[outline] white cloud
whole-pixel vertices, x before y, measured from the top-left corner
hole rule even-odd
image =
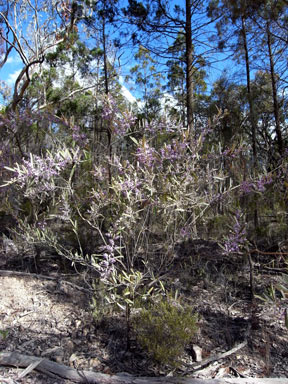
[[[13,85],[14,85],[21,71],[21,69],[19,70],[17,70],[12,73],[10,73],[6,81],[8,83],[6,84]]]
[[[21,63],[22,63],[22,62],[21,58],[17,55],[10,55],[9,57],[8,55],[7,61],[6,59],[5,65],[9,64],[10,65],[15,66]],[[0,60],[1,62],[4,58],[3,54],[0,58]]]
[[[8,64],[18,64],[22,62],[19,56],[9,56],[6,62]]]
[[[133,103],[137,103],[137,100],[128,89],[124,84],[132,85],[131,84],[132,82],[130,81],[127,83],[122,75],[120,75],[119,78],[119,82],[121,85],[121,93],[129,102],[133,104]]]
[[[137,102],[137,100],[136,99],[126,87],[122,85],[121,88],[121,92],[124,97],[131,103],[132,103],[132,104]]]

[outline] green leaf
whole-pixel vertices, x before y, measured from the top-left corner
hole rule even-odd
[[[159,281],[159,283],[163,292],[165,292],[165,288],[162,281]]]
[[[124,271],[122,271],[122,272],[124,279],[128,280],[129,282],[130,278],[129,280],[129,275]]]
[[[76,166],[76,164],[74,164],[71,171],[69,178],[69,184],[71,185],[72,180],[75,172]]]
[[[7,166],[4,166],[4,168],[8,170],[13,172],[17,172],[17,170]],[[18,164],[17,163],[17,165],[18,165]]]
[[[120,303],[116,303],[118,307],[119,306],[122,310],[125,310],[125,306],[121,305]]]
[[[139,145],[139,142],[135,139],[137,138],[132,137],[134,136],[129,136],[132,141],[137,145]]]
[[[154,287],[152,287],[148,290],[147,295],[150,295],[154,289]]]

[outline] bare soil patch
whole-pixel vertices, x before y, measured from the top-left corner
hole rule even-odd
[[[40,261],[38,273],[45,276],[39,277],[31,272],[30,264],[19,260],[19,255],[2,248],[0,278],[0,350],[4,352],[13,351],[34,356],[43,357],[79,369],[86,369],[111,374],[122,372],[139,376],[176,375],[187,375],[198,378],[245,377],[288,377],[288,330],[285,326],[284,314],[288,307],[288,297],[264,302],[258,299],[252,304],[249,295],[249,271],[245,261],[224,257],[216,243],[199,240],[180,245],[174,262],[166,275],[166,279],[172,290],[178,290],[185,300],[191,303],[199,314],[199,329],[193,342],[202,349],[202,358],[205,359],[229,350],[247,339],[247,345],[224,359],[217,360],[212,363],[197,370],[190,369],[193,362],[192,344],[183,358],[183,367],[173,373],[164,367],[159,367],[134,341],[130,350],[126,350],[126,339],[124,319],[121,314],[108,318],[100,324],[96,324],[91,314],[89,293],[79,287],[83,286],[83,276],[71,273],[66,275],[61,274],[58,267],[50,260]],[[32,372],[23,379],[18,378],[23,369],[0,367],[0,377],[3,381],[10,379],[17,383],[38,384],[70,383],[69,381],[45,376]],[[257,294],[261,296],[270,287],[279,283],[281,275],[258,271],[255,277]],[[11,273],[3,273],[9,269]]]

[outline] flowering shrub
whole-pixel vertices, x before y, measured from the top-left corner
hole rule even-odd
[[[271,175],[267,174],[268,175],[263,175],[257,180],[248,181],[246,180],[241,183],[240,187],[240,191],[241,191],[243,195],[249,194],[252,192],[260,192],[260,193],[265,191],[265,187],[273,182],[273,179]]]
[[[46,155],[42,157],[30,153],[29,159],[23,159],[21,164],[16,163],[14,168],[4,167],[12,172],[16,175],[3,185],[15,184],[19,189],[23,191],[23,196],[33,200],[36,199],[43,201],[45,197],[53,195],[60,186],[56,184],[56,180],[59,180],[59,177],[63,171],[70,165],[76,165],[80,160],[80,156],[79,149],[73,150],[66,149],[57,151],[57,150],[53,153],[48,151]]]
[[[83,228],[97,234],[98,249],[83,258],[90,259],[93,267],[97,265],[101,278],[105,279],[116,269],[128,271],[136,266],[140,257],[144,262],[164,267],[170,260],[166,250],[173,254],[173,245],[179,237],[196,235],[195,224],[209,207],[218,192],[217,169],[209,166],[209,157],[201,158],[206,134],[205,129],[191,145],[191,138],[183,126],[174,121],[160,120],[145,124],[141,139],[135,137],[133,133],[136,118],[129,112],[120,110],[113,99],[109,95],[103,102],[102,118],[107,124],[115,144],[112,151],[93,164],[89,152],[89,144],[77,125],[72,126],[70,132],[75,143],[74,148],[60,148],[56,145],[42,156],[31,154],[9,169],[14,175],[5,185],[14,185],[23,196],[33,202],[35,212],[39,211],[36,206],[46,200],[50,200],[50,212],[67,224],[71,223],[71,229],[77,238],[77,243],[81,242],[81,234],[75,233]],[[154,243],[160,237],[164,254],[156,258],[153,251]],[[112,240],[118,248],[116,260],[115,252],[111,254]],[[121,140],[125,146],[129,151],[125,153],[121,152]],[[51,117],[53,124],[57,124],[57,118]],[[69,126],[67,121],[62,119],[60,123]],[[75,222],[84,224],[76,229]],[[147,236],[151,241],[146,241]]]
[[[212,126],[200,130],[198,137],[192,137],[177,121],[155,120],[144,124],[141,133],[135,129],[136,119],[131,113],[120,109],[109,95],[102,104],[102,118],[111,137],[109,148],[99,144],[100,151],[94,154],[92,141],[81,133],[80,125],[69,126],[68,120],[51,117],[52,124],[65,124],[66,134],[63,138],[68,144],[55,144],[41,155],[31,154],[8,169],[13,175],[5,184],[16,188],[20,200],[28,199],[34,215],[27,228],[32,244],[31,235],[37,241],[47,244],[56,250],[59,255],[96,271],[103,287],[107,288],[107,297],[112,304],[117,300],[123,309],[133,305],[135,294],[144,295],[142,281],[153,281],[173,262],[175,244],[188,238],[197,237],[197,227],[203,228],[207,221],[221,205],[240,206],[239,200],[244,195],[255,193],[263,194],[272,182],[273,174],[269,173],[241,182],[241,175],[232,179],[238,164],[237,154],[243,156],[240,150],[233,148],[225,155],[223,149],[207,145]],[[240,253],[247,245],[247,234],[244,216],[237,210],[231,231],[225,238],[224,248],[226,253]],[[229,160],[229,174],[223,167],[223,155]],[[120,298],[124,291],[129,293],[124,301]],[[43,201],[49,206],[43,208]]]
[[[108,96],[103,103],[103,119],[110,131],[112,147],[96,161],[92,159],[89,139],[84,136],[77,125],[69,126],[68,122],[64,120],[66,132],[70,132],[71,137],[67,137],[67,142],[74,141],[73,147],[55,145],[41,156],[32,153],[9,169],[13,177],[5,183],[17,189],[19,200],[28,199],[34,217],[27,223],[22,225],[21,237],[30,243],[45,244],[54,249],[60,256],[68,259],[73,263],[80,263],[98,272],[99,281],[106,290],[107,305],[113,306],[116,304],[126,312],[127,325],[130,321],[130,311],[137,297],[146,295],[144,282],[154,281],[156,276],[161,274],[173,260],[174,246],[178,240],[197,235],[195,231],[197,223],[212,204],[221,178],[217,179],[218,172],[216,167],[209,166],[210,157],[201,158],[205,140],[204,132],[192,143],[187,131],[175,121],[152,121],[145,125],[142,133],[134,133],[135,117],[129,112],[120,110],[113,99]],[[52,118],[53,124],[57,124],[57,119]],[[43,202],[49,205],[43,210]],[[87,238],[91,244],[87,245]]]
[[[108,122],[109,129],[113,132],[110,132],[114,134],[119,137],[120,137],[128,133],[131,128],[136,122],[136,117],[132,113],[128,111],[120,112],[115,99],[114,100],[110,94],[104,99],[102,115],[103,120]]]

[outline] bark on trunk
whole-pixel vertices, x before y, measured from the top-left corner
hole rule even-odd
[[[105,30],[106,28],[105,15],[103,15],[102,24],[102,30],[103,50],[104,70],[105,93],[107,97],[109,93],[108,73],[107,56],[106,37]],[[108,149],[109,157],[110,161],[112,158],[112,137],[111,122],[109,121],[107,129]],[[111,185],[112,181],[111,166],[109,162],[108,167],[108,174],[109,182]],[[104,9],[106,6],[106,1],[104,4]]]
[[[248,95],[249,111],[252,135],[252,142],[253,164],[253,176],[256,176],[257,159],[256,138],[256,123],[254,107],[254,103],[251,91],[250,69],[249,52],[247,40],[246,25],[246,21],[244,16],[242,15],[241,19],[242,25],[242,30],[243,44],[245,55],[246,73],[247,95]],[[254,211],[254,227],[257,228],[258,226],[258,220],[257,195],[255,195],[254,202],[255,206]]]
[[[186,0],[186,24],[185,28],[186,46],[186,76],[187,98],[187,126],[190,131],[190,135],[193,135],[194,128],[193,119],[194,99],[193,95],[194,91],[193,76],[193,54],[192,33],[192,29],[191,20],[192,16],[191,11],[191,0]]]
[[[275,127],[277,139],[278,148],[280,155],[283,155],[284,149],[283,141],[280,124],[279,103],[278,104],[277,89],[277,84],[274,64],[274,60],[272,50],[271,34],[269,22],[268,21],[266,25],[267,43],[270,66],[270,72],[272,88],[273,102],[274,115],[275,121]]]
[[[104,68],[104,72],[105,90],[105,94],[108,95],[109,93],[108,74],[107,60],[106,43],[105,26],[106,26],[105,21],[105,16],[103,16],[102,26],[102,30],[103,48],[103,52]]]
[[[256,139],[256,123],[253,98],[251,91],[250,69],[249,53],[247,40],[246,27],[246,21],[244,16],[243,15],[241,19],[242,23],[242,29],[243,43],[245,55],[246,73],[246,79],[247,89],[248,101],[249,105],[250,119],[252,131],[252,142],[253,160],[254,166],[255,168],[257,160]]]

